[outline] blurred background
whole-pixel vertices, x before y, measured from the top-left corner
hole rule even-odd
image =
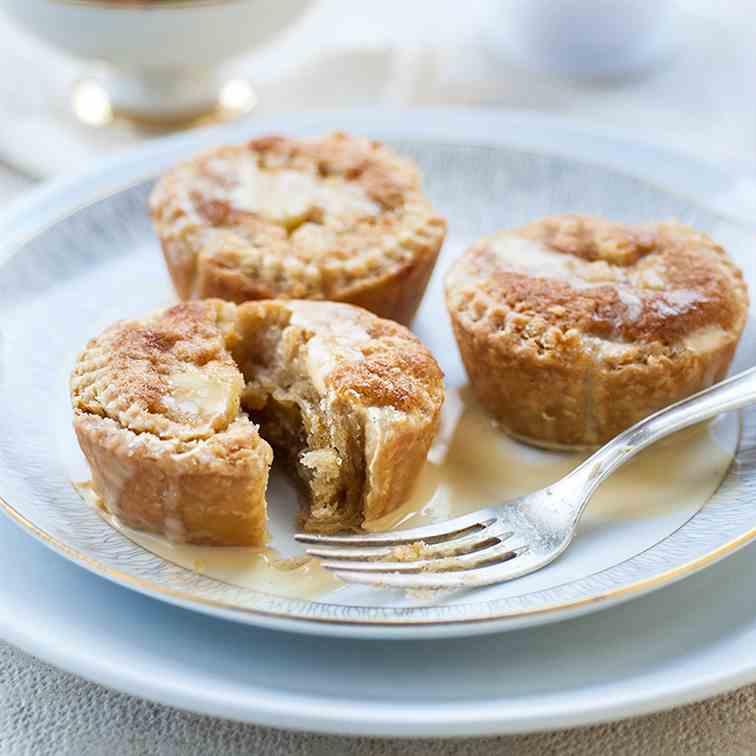
[[[714,161],[756,159],[756,101],[752,95],[756,58],[753,0],[724,3],[708,0],[459,0],[417,1],[275,0],[0,0],[0,195],[6,198],[33,181],[79,169],[101,156],[181,128],[200,127],[233,117],[250,119],[286,111],[356,106],[462,105],[528,109],[570,116],[601,127],[630,129],[641,139],[664,143]]]

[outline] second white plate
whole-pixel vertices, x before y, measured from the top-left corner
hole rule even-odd
[[[463,635],[532,625],[568,618],[616,603],[673,582],[730,553],[754,538],[751,491],[756,480],[756,412],[745,413],[741,432],[735,417],[724,418],[715,430],[725,446],[737,447],[736,462],[714,495],[706,502],[689,501],[674,482],[675,469],[670,469],[670,505],[662,510],[639,509],[637,501],[622,501],[603,519],[596,510],[569,551],[551,566],[527,578],[474,592],[432,598],[409,598],[390,591],[345,587],[311,600],[279,594],[274,587],[254,590],[227,579],[199,574],[160,557],[117,532],[76,496],[70,481],[87,476],[71,430],[66,378],[75,354],[86,340],[114,319],[140,315],[174,300],[144,205],[153,175],[203,144],[243,137],[237,133],[204,135],[187,146],[181,140],[140,151],[28,203],[0,223],[2,238],[15,238],[1,251],[0,290],[4,328],[4,392],[0,401],[5,432],[0,440],[0,493],[5,511],[23,527],[60,553],[103,576],[158,598],[241,622],[329,635],[426,637],[430,635]],[[464,377],[444,311],[440,280],[451,259],[476,237],[546,214],[565,211],[593,212],[631,221],[675,216],[708,232],[727,246],[752,281],[753,237],[748,231],[670,192],[614,170],[563,157],[509,147],[466,144],[460,133],[452,140],[394,139],[398,148],[417,157],[436,205],[449,218],[450,236],[414,328],[439,358],[451,388],[462,386]],[[271,497],[274,545],[293,554],[294,503],[293,491],[279,481]],[[275,129],[317,131],[340,126],[380,137],[373,123],[354,124],[339,122],[276,124]],[[740,350],[738,368],[754,364],[753,354]],[[753,343],[751,324],[743,344]],[[259,123],[254,134],[273,126]]]

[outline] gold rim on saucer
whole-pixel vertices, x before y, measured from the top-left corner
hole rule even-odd
[[[231,121],[248,114],[256,107],[258,100],[254,88],[245,78],[231,78],[220,86],[216,104],[207,111],[185,115],[168,115],[164,117],[149,117],[116,107],[112,104],[110,95],[105,84],[96,77],[84,77],[76,81],[71,92],[70,104],[72,112],[79,122],[91,127],[102,128],[126,124],[141,131],[154,132],[179,131]]]

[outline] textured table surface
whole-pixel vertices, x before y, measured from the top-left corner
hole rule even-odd
[[[501,756],[509,754],[604,756],[611,754],[655,754],[695,756],[699,754],[753,754],[756,741],[756,685],[726,696],[653,716],[589,728],[523,736],[452,740],[407,740],[352,738],[296,733],[236,723],[191,714],[130,697],[87,682],[42,663],[4,644],[0,644],[0,754],[99,756],[103,754],[165,756],[192,754],[234,756],[249,755],[260,756],[394,756]]]

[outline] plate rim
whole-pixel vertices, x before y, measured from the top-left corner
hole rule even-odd
[[[537,696],[539,711],[534,711],[532,697],[502,706],[503,699],[495,698],[488,702],[460,705],[451,703],[405,707],[399,712],[388,704],[369,708],[350,699],[329,699],[330,706],[316,703],[317,694],[282,694],[273,689],[239,684],[235,690],[237,705],[230,708],[228,699],[202,695],[196,688],[164,675],[140,674],[128,665],[102,665],[95,655],[57,640],[44,623],[37,623],[26,632],[14,628],[8,619],[0,616],[0,635],[12,644],[37,657],[89,680],[144,699],[211,716],[293,730],[339,735],[397,737],[450,737],[519,734],[598,724],[649,714],[702,700],[731,690],[756,680],[756,657],[736,670],[723,671],[715,665],[698,662],[697,667],[704,670],[691,686],[682,675],[671,684],[666,677],[664,689],[639,684],[620,686],[622,692],[609,700],[596,695],[596,686],[589,687],[590,700],[572,701],[572,708],[565,710],[563,696],[553,691]],[[117,592],[121,588],[109,586],[105,590]],[[171,611],[171,606],[164,606],[160,611]],[[390,643],[383,653],[392,653]]]
[[[660,573],[600,594],[532,609],[486,617],[440,617],[407,621],[407,617],[389,620],[344,616],[339,617],[299,616],[219,603],[168,588],[115,569],[61,541],[31,521],[0,496],[0,507],[14,522],[57,553],[93,573],[140,593],[192,610],[264,627],[332,636],[371,637],[408,637],[468,635],[520,628],[525,624],[540,624],[566,619],[613,606],[675,582],[733,553],[756,538],[756,527],[697,558]],[[0,231],[14,223],[14,219],[36,210],[36,218],[26,233],[19,233],[3,246],[6,252],[0,258],[0,264],[31,238],[88,206],[154,176],[161,168],[156,164],[175,161],[183,153],[239,132],[247,137],[252,132],[276,127],[268,119],[209,129],[198,134],[174,136],[125,152],[76,175],[55,181],[32,192],[9,207],[0,217]],[[395,111],[379,108],[384,120],[398,122],[396,113],[410,114],[417,119],[438,118],[439,113],[454,113],[463,120],[532,119],[534,114],[474,109],[425,109]],[[291,114],[278,117],[274,122],[284,124],[300,115],[307,125],[296,130],[307,131],[313,118],[340,121],[357,112],[357,119],[365,118],[365,109],[309,114]],[[444,140],[457,144],[473,144],[529,151],[506,140],[475,141],[461,136],[453,126]],[[572,156],[572,160],[600,165],[647,182],[648,178],[601,161]],[[535,120],[541,120],[558,129],[566,123],[574,130],[575,122],[539,116]],[[119,167],[128,174],[100,189],[103,177],[117,175]],[[399,132],[381,138],[412,138],[403,125]],[[85,196],[74,203],[65,196],[72,188]],[[428,142],[439,141],[438,134],[424,134],[418,138]],[[722,214],[696,198],[696,203],[722,218]],[[555,154],[546,149],[531,148],[537,154]],[[674,189],[666,188],[680,197],[688,196]],[[145,161],[149,167],[145,170],[140,167]],[[742,227],[743,219],[735,220]]]

